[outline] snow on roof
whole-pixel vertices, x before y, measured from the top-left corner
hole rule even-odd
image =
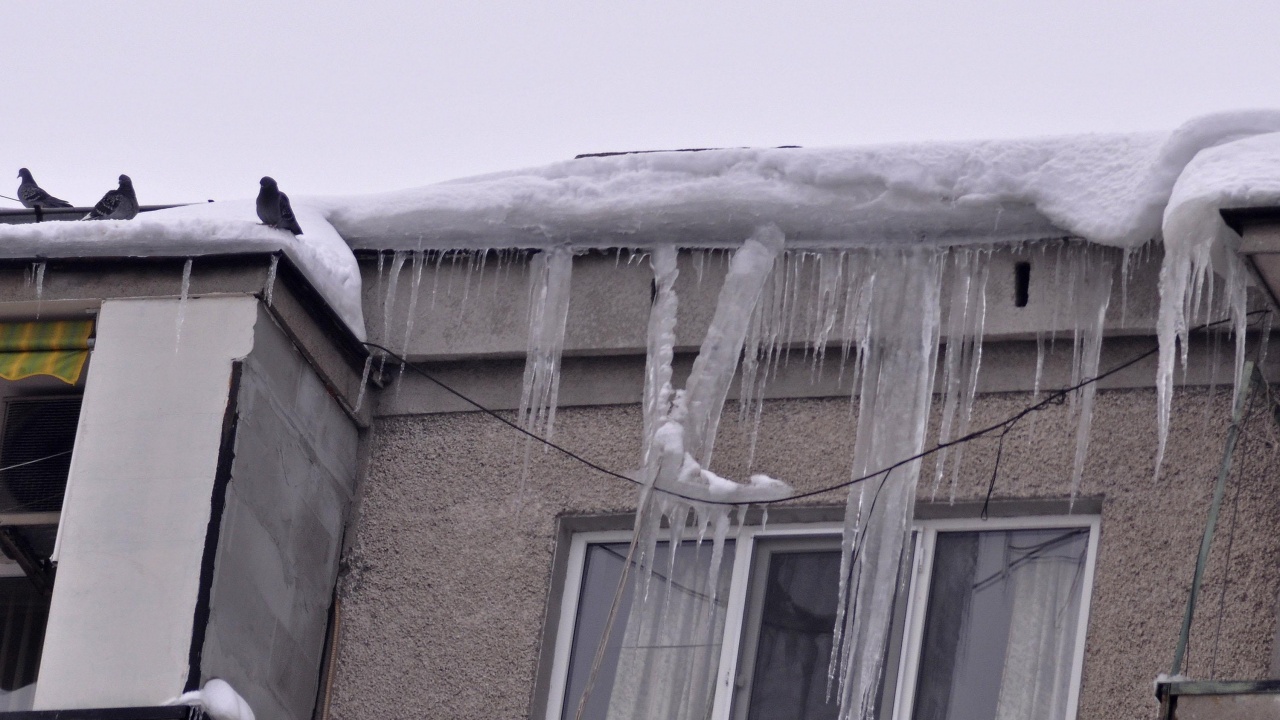
[[[181,256],[284,249],[359,338],[365,338],[358,268],[350,249],[474,249],[568,244],[577,247],[640,247],[661,243],[704,247],[737,246],[764,224],[781,228],[790,247],[836,247],[892,243],[949,244],[1004,242],[1071,236],[1113,246],[1133,247],[1161,235],[1161,217],[1177,208],[1280,203],[1280,152],[1271,133],[1280,132],[1280,110],[1226,112],[1195,119],[1168,133],[1092,135],[1038,139],[906,144],[834,149],[734,149],[586,157],[536,168],[462,179],[411,190],[362,197],[295,199],[294,208],[306,233],[298,238],[258,225],[252,200],[218,202],[146,213],[131,221],[63,222],[0,226],[0,257]]]
[[[312,200],[353,247],[386,249],[532,247],[564,242],[577,247],[640,247],[657,243],[705,246],[736,246],[763,224],[777,224],[794,248],[900,243],[955,244],[1073,236],[1108,245],[1132,247],[1158,236],[1164,207],[1183,168],[1201,150],[1248,136],[1280,130],[1280,111],[1243,111],[1200,117],[1169,133],[1090,135],[1039,139],[903,144],[856,148],[806,149],[732,149],[587,157],[530,169],[475,177],[381,195]]]
[[[258,223],[253,199],[192,205],[143,213],[132,220],[64,221],[27,224],[0,225],[0,257],[89,257],[93,256],[192,257],[219,253],[284,251],[323,296],[359,339],[365,339],[359,268],[348,245],[320,213],[303,203],[293,202],[293,208],[305,233],[296,238],[286,231],[268,228]]]
[[[1208,149],[1195,156],[1178,178],[1164,213],[1165,244],[1182,246],[1187,244],[1220,243],[1234,238],[1222,218],[1220,210],[1234,208],[1280,206],[1280,133],[1270,133],[1245,138]]]

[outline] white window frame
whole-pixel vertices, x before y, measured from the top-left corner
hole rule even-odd
[[[1084,653],[1101,521],[1097,515],[1033,516],[981,519],[977,518],[916,520],[913,524],[915,550],[906,608],[906,617],[893,714],[897,720],[907,720],[912,710],[935,543],[939,532],[1022,530],[1081,528],[1089,531],[1080,609],[1066,717],[1074,719],[1078,706]],[[790,537],[840,536],[842,529],[840,523],[824,522],[744,526],[732,539],[736,541],[726,614],[722,649],[710,720],[730,720],[752,565],[757,540]],[[569,546],[544,720],[572,720],[561,716],[588,544],[630,542],[631,530],[575,532]]]

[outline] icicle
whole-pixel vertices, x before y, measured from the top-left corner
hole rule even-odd
[[[366,392],[369,379],[371,372],[373,360],[372,353],[366,359],[363,366],[357,398],[352,412],[358,412],[361,408]]]
[[[1083,327],[1080,358],[1079,379],[1074,382],[1097,377],[1100,367],[1100,357],[1106,316],[1111,294],[1113,267],[1109,260],[1102,259],[1098,267],[1088,267],[1080,281],[1081,292],[1077,296],[1078,307],[1077,311]],[[1090,444],[1092,418],[1097,388],[1097,382],[1091,382],[1079,390],[1078,414],[1070,496],[1072,507],[1079,491]]]
[[[1036,359],[1033,384],[1033,401],[1038,401],[1040,397],[1045,357],[1045,339],[1043,329],[1037,329],[1036,334]]]
[[[857,428],[852,474],[856,478],[889,467],[921,452],[929,420],[940,326],[940,305],[942,253],[934,248],[875,252],[871,257],[876,290],[867,294],[868,322],[856,341],[862,346]],[[902,550],[910,520],[921,463],[918,459],[863,483],[849,495],[842,546],[842,566],[831,664],[842,720],[869,718],[882,675],[883,650],[889,630]]]
[[[671,383],[678,301],[673,287],[678,276],[677,255],[675,247],[661,246],[654,249],[650,257],[657,292],[650,313],[643,404],[644,433],[642,451],[642,467],[647,467],[651,461],[652,444],[657,429],[667,420],[673,392]]]
[[[406,318],[405,332],[401,346],[401,355],[405,357],[408,353],[411,336],[415,321],[422,275],[426,259],[423,251],[419,250],[412,254],[412,278]]]
[[[184,264],[181,283],[180,296],[177,309],[174,352],[177,353],[179,348],[185,315],[185,311],[188,300],[193,259],[187,258]]]
[[[536,254],[530,263],[529,308],[529,340],[518,419],[522,427],[531,432],[549,438],[553,436],[560,375],[560,361],[565,335],[569,301],[573,256],[572,250],[564,245]]]
[[[1128,289],[1131,273],[1131,258],[1135,251],[1131,248],[1125,248],[1122,253],[1122,258],[1120,275],[1121,283],[1121,298],[1120,327],[1127,327],[1127,301]]]
[[[1268,311],[1263,314],[1262,323],[1260,334],[1260,342],[1257,365],[1260,371],[1266,372],[1266,365],[1274,315],[1274,311]]]
[[[400,273],[408,255],[408,251],[395,251],[390,268],[383,304],[384,323],[382,341],[389,343],[391,339],[390,328],[390,323],[397,296],[397,287]]]
[[[374,297],[382,297],[383,286],[385,281],[384,276],[385,253],[380,250],[377,253],[376,278]]]
[[[468,253],[466,256],[464,280],[463,296],[459,305],[458,315],[460,319],[464,316],[466,307],[469,297],[472,278],[476,273],[477,253]]]
[[[35,293],[37,302],[36,315],[37,320],[40,316],[40,312],[42,303],[43,291],[43,286],[46,269],[46,262],[39,262],[35,264]]]
[[[265,304],[269,307],[273,306],[273,298],[274,286],[277,275],[279,259],[279,254],[273,254],[269,266],[267,276],[265,283]],[[381,253],[379,257],[381,262]]]
[[[989,275],[988,253],[981,250],[958,249],[953,251],[954,269],[946,335],[947,339],[943,365],[943,385],[944,407],[938,442],[943,444],[968,434],[979,373],[986,312],[986,286]],[[954,456],[948,447],[939,452],[936,462],[932,496],[935,500],[942,479],[951,460],[951,481],[950,500],[954,502],[958,476],[963,460],[964,448],[962,444],[955,449]]]
[[[442,273],[442,265],[444,257],[444,251],[439,251],[436,255],[436,259],[432,285],[430,306],[430,310],[434,310],[440,277]]]
[[[1160,305],[1157,323],[1159,354],[1156,384],[1157,400],[1158,441],[1154,471],[1158,478],[1162,466],[1168,437],[1176,361],[1180,356],[1185,370],[1189,348],[1189,329],[1207,274],[1212,266],[1211,255],[1216,242],[1219,222],[1216,210],[1209,211],[1195,203],[1171,207],[1163,223],[1164,257],[1160,273]]]
[[[782,233],[771,227],[756,233],[734,256],[725,279],[707,335],[695,361],[686,386],[688,419],[685,428],[685,450],[704,468],[710,466],[720,415],[741,354],[755,306],[783,243]]]
[[[817,255],[819,278],[816,301],[814,331],[810,343],[813,349],[818,368],[817,378],[821,377],[822,363],[831,334],[834,330],[842,303],[843,277],[845,258],[845,252],[824,252]]]

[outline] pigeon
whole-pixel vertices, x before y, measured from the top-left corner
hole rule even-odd
[[[17,192],[19,200],[25,208],[53,208],[72,207],[71,203],[53,196],[38,186],[27,168],[21,168],[18,172],[18,177],[22,179]]]
[[[246,701],[224,680],[217,678],[210,678],[202,689],[188,692],[169,701],[166,705],[189,705],[201,707],[209,717],[215,720],[255,720],[254,713]]]
[[[107,192],[88,215],[81,220],[94,220],[109,219],[130,220],[138,214],[139,207],[136,195],[130,178],[126,175],[119,175],[119,188]]]
[[[257,214],[261,221],[269,227],[287,230],[296,235],[303,233],[292,210],[290,202],[286,194],[279,191],[276,181],[267,175],[260,179],[260,190],[256,202]]]

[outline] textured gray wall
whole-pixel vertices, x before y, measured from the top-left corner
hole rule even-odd
[[[203,679],[222,677],[245,696],[259,719],[308,720],[313,712],[343,530],[356,476],[358,431],[282,331],[260,307],[252,352],[244,362],[234,460],[221,531],[202,668]]]
[[[332,717],[357,720],[404,716],[468,719],[521,718],[530,710],[550,586],[558,516],[633,510],[634,488],[537,447],[530,453],[528,481],[521,481],[526,443],[508,428],[476,412],[383,418],[376,425],[357,536],[343,581],[344,619]],[[1082,494],[1102,498],[1102,534],[1088,634],[1080,718],[1154,717],[1153,678],[1168,671],[1223,443],[1230,393],[1179,389],[1164,476],[1154,481],[1155,395],[1150,389],[1100,392]],[[1264,446],[1273,422],[1264,416],[1253,421],[1237,456],[1245,470],[1231,483],[1192,641],[1189,672],[1196,677],[1257,678],[1268,672],[1278,584],[1280,497],[1272,488],[1276,462]],[[853,421],[848,398],[776,400],[765,409],[755,469],[784,478],[801,490],[843,481],[849,474]],[[1006,440],[995,498],[1061,498],[1069,492],[1074,426],[1062,405],[1027,418]],[[637,463],[641,418],[638,406],[563,408],[557,420],[557,440],[609,468],[627,470]],[[970,443],[958,496],[980,500],[991,476],[995,440]],[[717,447],[716,470],[729,477],[743,477],[747,442],[730,405]],[[975,427],[1007,418],[1030,402],[1025,393],[983,395],[975,407]],[[927,462],[921,484],[926,488],[933,468]],[[1230,549],[1230,584],[1222,585]],[[841,504],[844,495],[833,493],[824,502]]]

